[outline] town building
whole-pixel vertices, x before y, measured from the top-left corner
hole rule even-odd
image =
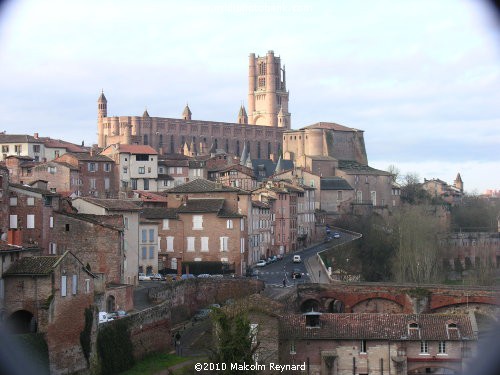
[[[422,184],[422,188],[429,193],[431,197],[443,199],[446,202],[453,205],[459,203],[464,194],[463,186],[463,182],[461,178],[460,173],[458,173],[453,185],[449,185],[449,184],[439,179],[435,178],[430,180],[424,179],[424,183]]]
[[[152,147],[145,145],[113,144],[104,149],[100,154],[111,158],[115,163],[115,176],[117,183],[117,190],[126,192],[131,190],[158,191],[157,185],[158,175],[158,153]]]
[[[474,314],[406,314],[360,313],[343,314],[327,313],[323,314],[313,311],[300,315],[286,315],[279,319],[279,355],[280,363],[298,364],[306,364],[306,372],[312,375],[321,374],[350,375],[355,374],[392,374],[453,373],[458,374],[467,369],[468,362],[475,352],[478,332]]]
[[[74,254],[68,251],[61,255],[24,257],[15,262],[4,274],[6,313],[9,317],[7,321],[8,328],[15,333],[25,333],[36,332],[45,333],[49,351],[50,373],[59,373],[75,371],[86,367],[86,361],[80,344],[75,338],[83,331],[85,322],[84,317],[85,309],[94,304],[94,293],[101,291],[94,286],[95,277]]]
[[[140,201],[131,200],[105,199],[86,197],[79,197],[72,200],[72,205],[80,214],[103,215],[117,215],[122,216],[123,238],[117,239],[120,250],[117,249],[117,254],[121,254],[122,263],[117,265],[122,269],[123,279],[119,281],[125,284],[138,285],[139,249],[138,251],[139,239],[139,213],[141,209],[139,205]],[[121,244],[123,239],[123,245]]]
[[[53,221],[54,212],[61,208],[59,195],[51,192],[46,189],[46,183],[40,181],[32,186],[21,185],[17,184],[10,184],[8,189],[9,209],[8,217],[9,219],[9,229],[13,236],[20,238],[15,243],[19,245],[29,244],[37,246],[43,249],[44,254],[50,254],[49,232]]]
[[[88,152],[87,148],[73,144],[69,142],[48,138],[50,137],[39,137],[38,133],[35,133],[32,137],[31,135],[7,134],[4,132],[0,132],[0,146],[2,158],[0,159],[4,160],[9,156],[22,156],[27,157],[36,162],[50,161],[62,155],[67,152]]]
[[[244,273],[247,267],[248,241],[248,227],[252,221],[252,215],[250,193],[241,190],[203,179],[197,179],[165,191],[168,201],[168,208],[175,208],[179,223],[172,221],[181,226],[170,235],[175,238],[167,240],[167,250],[169,241],[174,246],[181,246],[175,249],[171,257],[186,262],[219,262],[234,270],[236,274],[240,275]],[[180,244],[177,237],[181,238]]]
[[[53,161],[59,163],[63,166],[64,164],[72,167],[78,170],[78,177],[71,176],[69,181],[65,181],[65,185],[70,185],[71,196],[92,196],[102,198],[106,198],[117,197],[117,188],[118,184],[115,180],[115,164],[113,160],[105,155],[95,154],[92,150],[90,153],[66,153]],[[56,170],[52,173],[59,175]],[[58,166],[51,166],[57,168]]]

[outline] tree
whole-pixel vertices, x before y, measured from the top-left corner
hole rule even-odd
[[[401,177],[401,173],[399,169],[399,168],[392,164],[387,167],[387,171],[392,174],[392,181],[394,182],[398,182],[398,184]]]
[[[217,309],[212,312],[212,321],[214,325],[215,346],[210,359],[212,363],[223,363],[227,364],[227,368],[216,372],[219,374],[231,374],[235,372],[230,367],[231,363],[244,364],[242,363],[254,364],[253,355],[258,345],[252,345],[252,334],[249,321],[245,313],[238,312],[233,315],[221,309]],[[257,371],[238,371],[238,373],[247,374],[255,374]]]
[[[401,201],[411,204],[429,204],[432,199],[431,197],[425,189],[423,189],[421,183],[419,182],[419,178],[418,174],[414,173],[408,173],[402,177],[401,190]]]
[[[495,229],[497,216],[500,211],[500,202],[496,201],[492,202],[473,195],[464,196],[460,205],[453,206],[450,210],[452,226],[454,230],[459,231],[471,232],[486,231],[494,231]]]
[[[404,205],[394,215],[391,220],[390,229],[392,239],[395,253],[393,269],[395,280],[399,282],[428,283],[439,279],[439,268],[442,263],[442,251],[438,241],[438,235],[441,230],[440,220],[436,217],[434,208],[430,206],[420,206]]]

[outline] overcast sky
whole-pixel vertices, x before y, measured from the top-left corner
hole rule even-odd
[[[0,10],[0,129],[12,134],[35,133],[89,145],[97,142],[96,130],[97,98],[102,88],[108,100],[108,115],[141,115],[146,106],[151,116],[179,118],[187,101],[195,119],[235,122],[240,104],[247,102],[248,54],[263,55],[272,48],[286,66],[293,129],[321,121],[329,121],[364,130],[369,165],[382,169],[393,163],[403,172],[417,172],[421,179],[440,178],[451,184],[459,171],[468,192],[500,188],[500,29],[486,3],[474,0],[360,1],[185,1],[18,0],[7,2]]]

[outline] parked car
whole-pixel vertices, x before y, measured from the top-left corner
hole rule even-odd
[[[196,277],[201,278],[209,278],[212,276],[209,274],[200,274]]]
[[[297,268],[294,268],[291,273],[292,280],[293,279],[301,278],[302,274],[301,270]]]
[[[334,239],[339,239],[340,237],[340,233],[338,232],[334,232],[332,236]]]
[[[165,280],[165,277],[162,275],[158,273],[157,273],[150,275],[150,279],[153,280],[161,280],[159,281]]]
[[[209,317],[211,310],[212,309],[201,309],[197,311],[197,313],[192,317],[193,321],[198,321],[203,320]]]
[[[150,276],[148,276],[143,273],[139,273],[139,281],[147,281],[151,280]]]
[[[196,277],[192,274],[182,274],[181,277],[182,280],[191,279],[195,278]]]
[[[267,262],[264,260],[260,260],[256,263],[256,267],[263,267],[267,265]]]
[[[293,263],[301,263],[301,256],[299,255],[294,255],[293,258]]]

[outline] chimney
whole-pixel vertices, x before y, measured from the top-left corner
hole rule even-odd
[[[37,133],[34,133],[34,137],[35,139],[39,139],[39,133],[35,132]]]

